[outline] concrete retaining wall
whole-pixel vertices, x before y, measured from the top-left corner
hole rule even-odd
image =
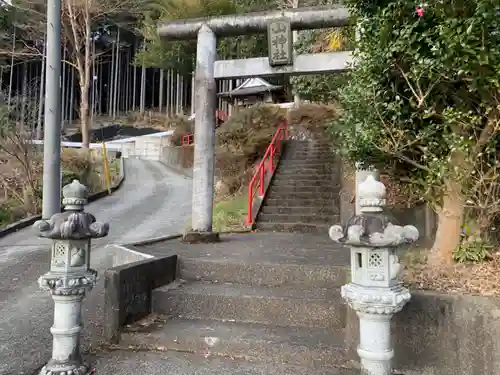
[[[394,368],[408,375],[500,375],[500,298],[446,295],[424,292],[416,292],[407,306],[399,313],[393,317],[392,326],[395,351]],[[356,350],[359,340],[359,321],[354,311],[350,308],[347,315],[345,339],[349,357],[358,361]]]
[[[192,177],[192,173],[194,153],[194,146],[166,146],[162,148],[161,153],[160,161],[171,168],[177,171],[190,177]]]
[[[169,145],[171,136],[167,135],[159,136],[150,135],[148,136],[137,137],[135,141],[135,157],[141,158],[149,160],[155,160],[160,161],[162,153],[162,148]]]

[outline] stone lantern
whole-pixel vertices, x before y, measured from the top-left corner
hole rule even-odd
[[[87,202],[88,191],[86,187],[76,180],[62,188],[64,212],[55,214],[48,220],[37,221],[34,225],[39,237],[52,239],[51,249],[50,271],[39,278],[39,285],[44,290],[50,291],[55,304],[54,315],[54,323],[51,329],[53,337],[53,345],[52,358],[41,370],[40,375],[81,375],[89,373],[89,367],[83,363],[80,351],[80,333],[83,327],[81,314],[82,304],[85,293],[93,288],[97,281],[97,271],[90,268],[90,261],[91,239],[107,236],[110,226],[106,223],[97,223],[93,215],[84,211],[84,206]]]
[[[399,283],[398,277],[403,268],[397,255],[397,248],[404,244],[408,244],[418,240],[418,229],[411,225],[403,226],[396,225],[392,217],[384,212],[383,208],[386,203],[386,190],[384,185],[372,176],[368,176],[358,189],[361,213],[350,218],[344,230],[340,225],[333,225],[329,231],[330,238],[334,241],[350,247],[351,257],[351,283],[342,286],[341,295],[356,312],[360,321],[360,343],[358,349],[363,373],[367,375],[391,375],[391,364],[394,353],[391,342],[390,321],[393,315],[401,310],[410,299],[410,291]]]

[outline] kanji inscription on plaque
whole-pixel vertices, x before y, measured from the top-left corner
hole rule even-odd
[[[270,21],[268,24],[268,42],[269,64],[272,66],[289,65],[293,65],[293,41],[290,20],[286,18],[281,18],[281,19]]]

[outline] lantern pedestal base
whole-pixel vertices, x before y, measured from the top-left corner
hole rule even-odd
[[[357,312],[360,322],[360,344],[357,351],[360,358],[362,373],[364,375],[391,375],[392,371],[392,360],[394,353],[391,343],[391,337],[390,322],[393,314],[385,315],[363,313]]]
[[[382,315],[392,315],[400,311],[410,299],[411,295],[408,289],[399,284],[394,285],[390,287],[374,287],[362,286],[354,283],[350,283],[341,287],[341,297],[348,302],[349,306],[358,312]]]
[[[57,294],[58,290],[52,291],[52,297],[54,301],[54,323],[50,330],[53,336],[53,341],[52,358],[41,370],[40,375],[86,375],[90,373],[89,366],[83,363],[82,357],[80,351],[80,333],[83,327],[81,310],[86,288],[81,289],[77,286],[73,292],[74,294],[63,295]],[[83,293],[79,292],[83,289]]]
[[[409,291],[401,285],[397,284],[390,287],[370,287],[352,283],[342,286],[341,292],[342,296],[356,312],[359,318],[360,334],[360,344],[358,348],[358,353],[360,357],[361,367],[363,375],[391,375],[392,371],[391,363],[394,355],[391,340],[391,330],[390,323],[393,315],[401,310],[411,297]]]

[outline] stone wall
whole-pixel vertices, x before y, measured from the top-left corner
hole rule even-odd
[[[394,316],[392,322],[393,340],[395,351],[393,368],[408,375],[500,375],[500,298],[444,295],[426,292],[414,292],[410,301],[403,311]],[[354,311],[350,308],[347,315],[345,339],[349,357],[354,361],[358,361],[356,350],[359,338],[359,320]]]

